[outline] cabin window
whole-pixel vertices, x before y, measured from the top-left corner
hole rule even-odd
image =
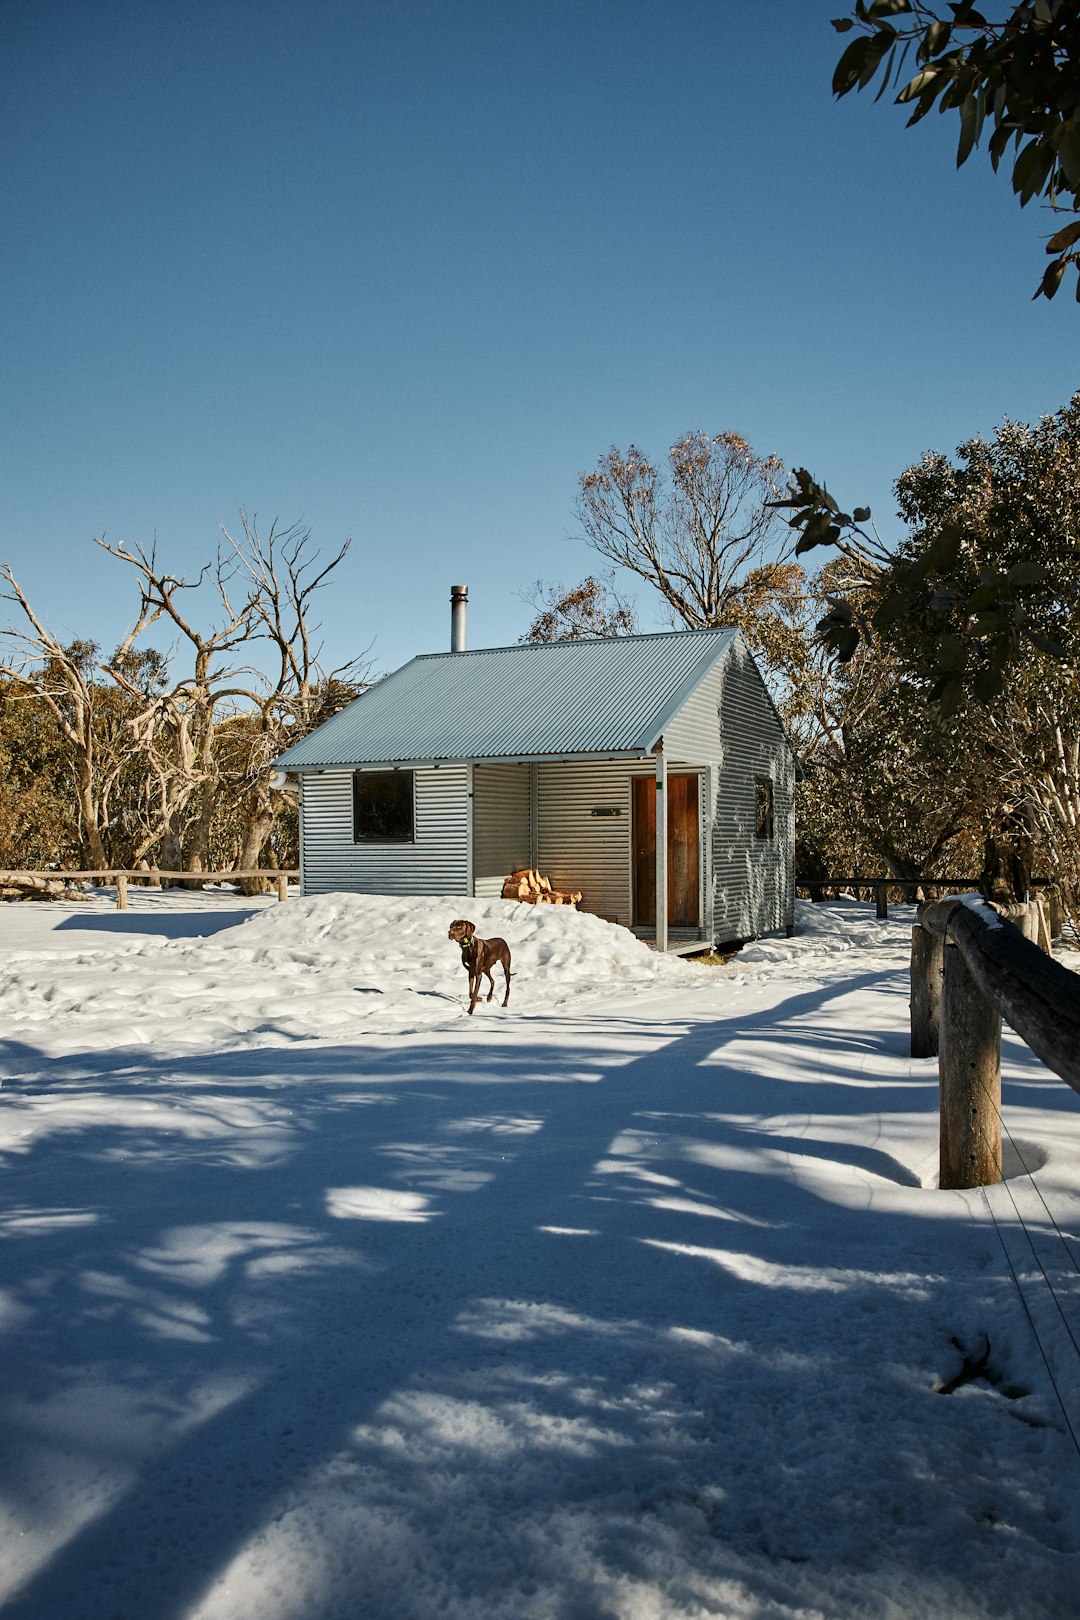
[[[382,772],[355,772],[353,779],[354,842],[406,843],[415,841],[414,820],[414,772],[405,770]]]
[[[771,778],[755,777],[756,826],[755,835],[757,840],[770,841],[774,839],[774,812],[773,783]]]

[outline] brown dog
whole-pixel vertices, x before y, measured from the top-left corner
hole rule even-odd
[[[495,989],[492,969],[501,963],[506,977],[506,991],[503,1007],[508,1005],[510,990],[511,968],[511,954],[507,943],[502,938],[480,939],[476,937],[474,923],[463,919],[457,919],[451,923],[448,933],[449,939],[460,944],[463,965],[469,973],[469,991],[470,997],[469,1014],[473,1013],[480,996],[482,976],[486,976],[491,987],[487,1000],[491,1002]]]

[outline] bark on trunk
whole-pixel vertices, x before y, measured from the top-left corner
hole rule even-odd
[[[273,812],[268,806],[263,806],[256,813],[248,825],[238,860],[238,866],[240,870],[258,867],[260,854],[273,826]],[[247,896],[267,892],[270,886],[270,880],[257,878],[239,880],[239,890]]]
[[[98,824],[98,809],[90,785],[85,780],[78,783],[78,801],[84,841],[89,859],[88,863],[91,869],[101,869],[108,866]]]

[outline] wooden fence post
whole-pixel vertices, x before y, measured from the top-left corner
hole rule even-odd
[[[1023,908],[1016,922],[1023,937],[1038,945],[1040,929],[1040,913],[1038,902],[1024,902]]]
[[[945,947],[941,1003],[939,1070],[940,1100],[940,1140],[939,1185],[942,1189],[972,1188],[1001,1182],[1001,1079],[1000,1060],[1001,1016],[983,995],[968,970],[958,949],[950,943]]]
[[[875,886],[876,916],[877,920],[886,920],[888,915],[887,884],[879,881]]]
[[[935,1057],[939,1050],[939,1027],[942,980],[944,967],[944,937],[916,925],[912,931],[910,1019],[910,1051],[913,1058]]]
[[[999,915],[1013,922],[1023,937],[1040,947],[1048,955],[1052,955],[1052,945],[1044,907],[1040,898],[1026,902],[994,904],[994,908]]]
[[[288,888],[288,880],[287,876],[283,874],[279,874],[277,878],[277,890],[279,903],[285,902],[287,898]]]
[[[993,909],[998,915],[1014,924],[1023,937],[1038,944],[1038,916],[1034,905],[1029,902],[994,902]]]
[[[1026,903],[1022,914],[1017,920],[1017,925],[1024,937],[1040,947],[1047,955],[1052,955],[1052,950],[1046,916],[1041,900],[1037,898]]]
[[[121,873],[116,876],[117,892],[116,909],[121,910],[126,910],[128,905],[127,898],[127,891],[128,879],[126,874]]]

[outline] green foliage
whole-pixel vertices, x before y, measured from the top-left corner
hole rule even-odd
[[[868,559],[855,547],[827,566],[820,585],[832,647],[848,634],[847,661],[827,664],[814,711],[821,724],[805,752],[811,766],[801,793],[805,843],[828,852],[871,850],[894,872],[936,847],[952,864],[980,868],[1021,893],[1033,870],[1055,878],[1065,894],[1080,899],[1080,510],[1080,394],[1066,408],[1034,425],[1005,422],[990,441],[976,439],[960,446],[953,458],[931,453],[899,477],[896,496],[909,532],[892,556]]]
[[[54,717],[40,705],[26,699],[11,682],[0,677],[0,867],[37,870],[49,865],[74,866],[79,865],[80,840],[77,814],[64,754],[64,740]]]
[[[1080,211],[1080,9],[1074,0],[1024,0],[993,21],[966,0],[936,8],[906,0],[858,0],[852,15],[832,22],[838,32],[860,31],[841,53],[831,86],[838,97],[867,88],[879,78],[879,98],[890,85],[897,90],[896,104],[911,108],[909,127],[934,110],[956,113],[959,123],[957,166],[963,165],[987,134],[986,150],[995,172],[1012,149],[1011,183],[1022,207],[1043,196],[1052,208],[1074,214]],[[1034,295],[1053,299],[1070,264],[1077,268],[1077,297],[1080,301],[1080,220],[1073,220],[1049,238],[1046,251],[1053,256]],[[915,73],[904,78],[913,45]]]
[[[905,655],[946,715],[964,710],[970,703],[993,704],[1032,648],[1052,659],[1068,655],[1069,596],[1080,588],[1077,572],[1080,541],[1074,481],[1080,474],[1080,398],[1079,394],[1064,409],[1033,428],[1006,422],[989,445],[977,440],[959,447],[959,469],[935,452],[901,476],[897,486],[901,514],[914,533],[891,554],[867,528],[868,508],[843,513],[834,498],[802,468],[793,473],[788,498],[775,504],[791,511],[788,525],[800,532],[797,553],[825,544],[861,562],[868,587],[856,598],[833,593],[816,629],[823,645],[843,662],[878,635],[892,641],[906,622]],[[922,629],[917,644],[910,636],[915,621]]]
[[[1017,680],[1034,665],[1044,669],[1045,679],[1059,679],[1076,660],[1080,639],[1080,400],[1078,394],[1065,408],[1034,426],[1006,421],[991,441],[973,440],[958,447],[955,464],[936,452],[902,474],[896,485],[900,511],[910,532],[879,581],[874,622],[951,713],[972,699],[991,706],[1002,696],[1007,678]]]
[[[109,681],[89,682],[93,711],[95,780],[101,812],[100,831],[107,864],[125,868],[146,857],[152,865],[187,867],[195,830],[207,822],[205,867],[227,869],[238,864],[260,794],[266,795],[266,764],[273,749],[266,745],[258,712],[238,712],[219,728],[214,739],[211,776],[206,788],[192,795],[172,827],[173,843],[163,833],[147,845],[146,835],[158,812],[160,787],[156,772],[129,725],[136,708],[129,693]],[[93,865],[81,826],[71,747],[52,711],[12,682],[0,677],[0,867],[9,869],[78,868]],[[257,865],[296,867],[299,856],[297,799],[290,793],[273,793],[272,813]],[[336,680],[315,691],[305,732],[336,712],[357,694],[357,686]],[[300,731],[293,727],[291,738],[299,741]]]
[[[981,836],[977,806],[985,773],[978,747],[971,748],[968,728],[941,715],[921,684],[902,667],[880,640],[860,643],[850,659],[841,663],[820,652],[810,666],[815,677],[805,684],[802,713],[792,722],[805,772],[797,790],[797,859],[801,877],[823,872],[885,874],[916,880],[941,871],[944,863],[978,867],[973,848]],[[874,577],[845,559],[832,560],[811,585],[818,604],[835,603],[837,611],[865,612]]]

